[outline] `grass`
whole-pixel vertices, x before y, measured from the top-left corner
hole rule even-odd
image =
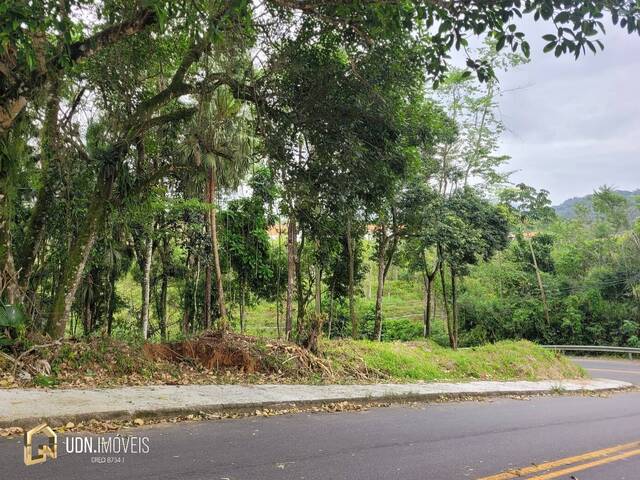
[[[408,319],[413,320],[420,324],[423,312],[423,294],[422,287],[419,281],[415,279],[410,280],[399,278],[399,268],[393,266],[385,285],[385,291],[383,299],[383,315],[385,320],[402,319]],[[247,309],[247,334],[263,337],[275,337],[277,332],[276,317],[276,303],[261,301]],[[376,282],[374,273],[371,271],[361,284],[362,294],[356,297],[356,314],[357,318],[363,318],[367,312],[372,311],[375,305]],[[439,328],[443,320],[440,303],[434,322],[435,333],[444,332],[444,328]],[[236,305],[231,305],[231,315],[237,315],[237,309]],[[281,310],[281,329],[284,322]],[[294,303],[294,318],[296,310]]]
[[[585,377],[585,371],[563,356],[541,348],[527,341],[506,341],[475,348],[453,351],[430,341],[394,342],[375,342],[363,340],[322,340],[319,358],[294,344],[251,337],[236,336],[231,343],[227,337],[225,349],[232,345],[232,350],[245,352],[260,369],[247,371],[242,368],[244,356],[232,355],[228,358],[241,358],[233,367],[208,370],[194,359],[178,356],[175,360],[149,358],[143,351],[141,342],[129,343],[103,337],[92,338],[82,341],[69,341],[60,346],[39,350],[26,360],[35,365],[39,358],[47,361],[51,368],[51,375],[37,375],[28,382],[21,382],[0,371],[0,387],[32,386],[49,387],[105,387],[122,385],[173,384],[274,383],[321,384],[342,383],[403,383],[444,381],[455,382],[481,380],[555,380]]]
[[[323,343],[324,354],[336,374],[341,377],[355,377],[362,372],[368,372],[370,376],[395,382],[497,380],[530,380],[580,378],[585,376],[584,370],[564,357],[539,347],[528,341],[505,341],[476,348],[453,351],[428,341],[410,342],[385,342],[381,343],[368,341],[337,340]]]

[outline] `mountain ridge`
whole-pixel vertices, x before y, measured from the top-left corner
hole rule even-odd
[[[593,194],[589,194],[583,196],[570,198],[559,204],[552,206],[558,215],[561,217],[569,219],[575,217],[575,207],[581,204],[586,206],[593,216],[592,205],[592,200]],[[640,211],[634,197],[640,196],[640,188],[632,191],[626,190],[614,190],[615,192],[620,194],[628,200],[630,208],[629,214],[631,220],[640,217]]]

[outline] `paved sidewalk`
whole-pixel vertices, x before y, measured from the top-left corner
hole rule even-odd
[[[180,415],[202,411],[208,412],[262,408],[293,404],[302,405],[317,404],[341,401],[359,401],[426,400],[445,397],[454,399],[463,396],[525,395],[561,392],[590,392],[620,390],[632,387],[631,383],[602,379],[591,380],[518,382],[489,382],[401,384],[349,385],[208,385],[130,387],[107,389],[0,389],[0,427],[15,426],[32,426],[41,421],[54,425],[91,419],[121,419],[139,416],[163,416]]]

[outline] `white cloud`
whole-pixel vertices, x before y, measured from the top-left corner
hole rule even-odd
[[[617,27],[608,26],[608,34],[602,39],[606,49],[596,55],[588,54],[576,61],[572,56],[557,57],[541,52],[545,42],[539,37],[549,31],[550,25],[530,21],[523,28],[532,46],[532,59],[530,63],[500,75],[501,88],[505,91],[499,102],[502,118],[507,128],[502,139],[501,152],[513,157],[507,170],[520,170],[512,178],[550,191],[555,203],[572,196],[588,194],[603,183],[626,189],[640,188],[640,57],[640,38],[637,34],[628,35]]]

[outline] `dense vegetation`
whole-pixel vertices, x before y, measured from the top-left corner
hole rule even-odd
[[[0,2],[0,329],[0,343],[17,348],[28,334],[59,337],[98,334],[162,340],[213,328],[245,330],[248,309],[258,303],[275,305],[275,333],[315,351],[321,333],[392,340],[391,327],[408,334],[414,325],[385,323],[383,307],[386,277],[394,267],[410,278],[419,277],[424,293],[423,336],[430,336],[437,295],[447,341],[451,346],[517,336],[540,340],[638,342],[637,235],[628,231],[627,216],[619,214],[619,198],[608,194],[597,221],[565,223],[548,219],[545,193],[510,185],[499,167],[507,159],[494,153],[503,127],[495,114],[499,71],[526,61],[531,49],[517,23],[522,14],[551,23],[545,51],[576,56],[603,48],[604,15],[632,34],[640,23],[637,1],[550,1],[459,2],[205,1],[37,1]],[[365,276],[375,274],[375,301],[370,313],[356,310]],[[468,52],[466,70],[451,69],[446,60],[452,48]],[[476,51],[466,48],[471,35],[483,37],[486,46]],[[140,308],[131,308],[126,297],[138,291]],[[342,323],[335,312],[342,307],[349,312]]]
[[[629,210],[637,207],[638,197],[633,204],[623,196],[605,187],[593,193],[592,200],[594,217],[578,209],[577,213],[570,221],[552,216],[539,223],[524,235],[517,234],[507,249],[490,262],[476,268],[467,280],[461,300],[461,320],[465,334],[465,341],[473,344],[505,338],[525,338],[543,343],[570,344],[640,346],[640,221],[629,224]],[[536,280],[536,266],[532,260],[531,247],[535,253],[542,283],[542,291]],[[544,304],[540,295],[544,292],[548,310],[548,321],[544,320]]]

